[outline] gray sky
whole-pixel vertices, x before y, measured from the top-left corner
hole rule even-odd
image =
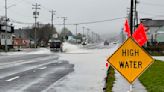
[[[130,7],[130,0],[8,0],[8,6],[13,5],[11,4],[16,4],[16,6],[14,6],[8,9],[8,17],[18,21],[21,21],[27,23],[33,23],[34,21],[32,13],[33,12],[32,8],[32,4],[39,3],[41,6],[40,15],[38,20],[42,23],[50,23],[51,16],[49,12],[49,10],[53,9],[57,11],[55,17],[68,17],[68,19],[65,23],[77,23],[94,21],[110,19],[122,17],[125,17],[127,14],[127,8]],[[138,0],[141,2],[138,6],[139,14],[139,18],[156,16],[155,18],[163,19],[163,16],[157,17],[156,15],[164,15],[164,10],[163,12],[164,6],[164,1],[162,0]],[[81,25],[78,27],[78,31],[82,33],[82,28],[83,26],[91,29],[91,31],[92,31],[103,34],[110,33],[119,33],[122,27],[123,27],[124,21],[126,19],[122,19],[120,20],[119,20],[108,22],[94,24],[86,25]],[[4,15],[4,1],[6,0],[0,0],[0,16]],[[55,24],[60,24],[64,22],[60,19],[55,18],[54,21]],[[75,31],[75,26],[67,26],[74,34]],[[15,27],[17,28],[21,26],[29,26],[27,25],[23,25],[15,24],[14,22]],[[57,29],[59,30],[64,26],[58,26],[56,25]]]

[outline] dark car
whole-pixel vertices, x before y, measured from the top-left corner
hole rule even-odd
[[[110,42],[106,41],[105,40],[104,45],[109,45],[109,43]]]
[[[52,40],[50,43],[50,50],[53,51],[63,51],[62,48],[62,42],[59,40]]]

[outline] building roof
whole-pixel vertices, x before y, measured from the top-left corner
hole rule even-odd
[[[164,20],[159,20],[145,19],[141,19],[141,23],[143,23],[145,27],[160,27],[164,26]]]

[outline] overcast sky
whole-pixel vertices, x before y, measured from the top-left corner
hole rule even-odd
[[[66,24],[69,23],[77,23],[95,21],[110,19],[122,17],[126,17],[127,15],[127,8],[130,7],[130,0],[8,0],[8,6],[10,6],[14,4],[16,4],[16,6],[10,7],[8,10],[8,17],[13,19],[19,21],[27,23],[33,23],[34,21],[32,13],[33,12],[32,8],[32,4],[35,4],[36,2],[41,5],[41,10],[39,10],[40,14],[38,21],[42,23],[50,23],[51,16],[49,10],[55,9],[56,13],[55,17],[67,17]],[[164,15],[164,0],[139,0],[140,2],[137,8],[139,12],[139,18],[151,17],[155,18],[162,19],[164,18],[163,16],[161,17],[155,15]],[[84,25],[79,25],[78,27],[78,31],[82,33],[82,28],[83,26],[88,28],[95,32],[103,34],[110,33],[119,33],[123,25],[125,19],[119,19],[121,20],[117,20],[108,22],[94,24]],[[4,14],[4,1],[6,0],[0,0],[0,15],[3,16]],[[55,18],[54,21],[55,24],[60,24],[63,23],[62,19]],[[75,33],[75,26],[66,26],[74,33]],[[21,25],[13,23],[14,24],[16,28],[23,26],[29,26],[27,25]],[[64,26],[58,26],[56,25],[58,31],[59,30]]]

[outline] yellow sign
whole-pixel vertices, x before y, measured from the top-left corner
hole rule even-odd
[[[120,48],[107,60],[110,64],[113,67],[123,76],[127,79],[128,82],[132,84],[136,78],[137,78],[141,75],[143,71],[147,69],[154,61],[154,59],[143,49],[130,37],[131,38],[128,38]]]

